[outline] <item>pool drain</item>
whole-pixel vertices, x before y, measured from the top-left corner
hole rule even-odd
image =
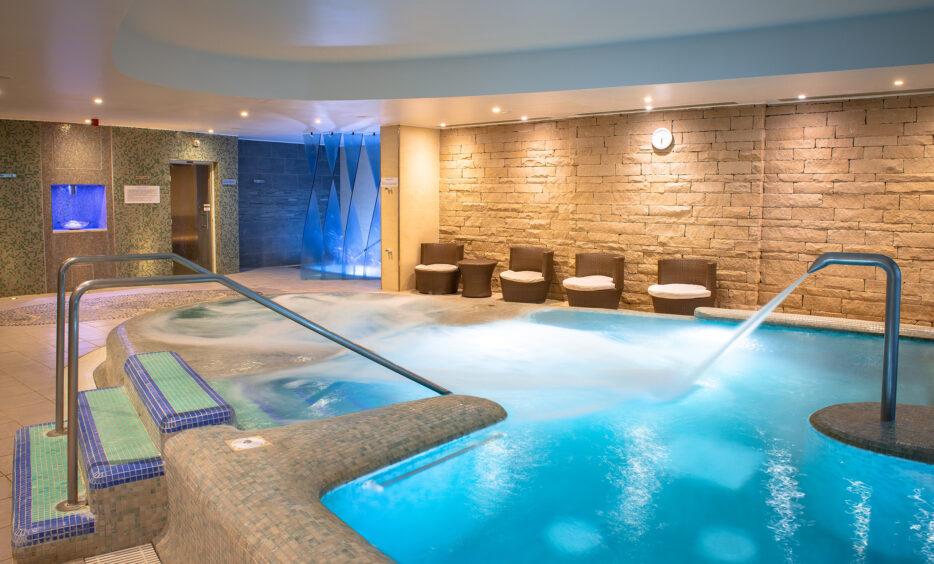
[[[235,439],[225,442],[233,451],[241,451],[265,446],[269,444],[263,437],[254,436],[252,437],[247,437]]]

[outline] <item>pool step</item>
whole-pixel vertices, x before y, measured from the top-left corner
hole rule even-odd
[[[163,463],[159,452],[148,435],[122,386],[82,392],[78,396],[79,453],[79,494],[89,505],[75,512],[59,512],[55,505],[67,498],[66,436],[47,437],[45,433],[55,425],[50,423],[21,429],[16,435],[15,450],[14,518],[12,539],[13,553],[17,563],[61,561],[75,557],[123,548],[150,541],[164,526],[167,516],[167,493],[165,489]]]
[[[84,473],[91,495],[97,490],[164,475],[164,468],[160,453],[148,435],[126,393],[122,387],[112,387],[78,393],[78,408],[79,432]]]
[[[49,437],[45,434],[54,427],[54,422],[21,428],[17,431],[14,438],[14,475],[12,496],[13,516],[11,539],[14,557],[19,561],[29,561],[31,556],[44,553],[38,546],[70,538],[86,535],[95,532],[95,517],[88,508],[73,512],[59,512],[55,506],[67,497],[66,436]],[[84,483],[82,479],[78,489],[84,489]]]
[[[153,443],[161,449],[167,439],[183,430],[206,425],[234,424],[234,412],[231,406],[200,377],[180,356],[173,352],[165,351],[131,355],[123,366],[129,382],[126,388],[131,401]]]

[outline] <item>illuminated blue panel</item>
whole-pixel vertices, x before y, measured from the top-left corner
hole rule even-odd
[[[354,133],[349,135],[344,134],[343,139],[343,145],[348,173],[348,180],[351,186],[356,186],[356,176],[358,167],[360,160],[360,154],[362,149],[363,139],[363,134]]]
[[[342,226],[339,201],[335,184],[332,183],[325,214],[324,235],[324,245],[325,249],[324,264],[328,267],[335,265],[341,265],[343,258],[344,231]],[[325,268],[325,272],[335,272],[330,268]],[[343,272],[341,267],[337,272]]]
[[[378,192],[368,235],[364,261],[366,274],[368,278],[379,278],[381,274],[381,232],[380,193]]]
[[[317,135],[307,134],[304,138],[309,167],[313,180],[313,190],[308,206],[303,239],[302,278],[379,278],[381,265],[379,176],[380,164],[380,139],[378,135],[349,134],[331,134]]]
[[[326,153],[331,174],[337,174],[337,160],[341,139],[341,134],[330,133],[330,134],[323,135],[324,148]]]
[[[373,134],[365,137],[364,144],[367,150],[368,159],[374,183],[378,188],[380,184],[381,172],[381,159],[381,149],[380,136],[376,134]]]
[[[346,277],[357,278],[365,277],[364,264],[365,243],[360,224],[356,213],[350,212],[348,222],[345,231],[343,254],[343,271]]]
[[[105,187],[101,185],[53,184],[51,188],[51,206],[53,230],[66,230],[73,231],[80,230],[107,229],[107,220]]]

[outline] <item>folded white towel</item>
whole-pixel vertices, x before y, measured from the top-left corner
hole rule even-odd
[[[515,271],[507,270],[500,274],[501,278],[507,280],[516,282],[527,283],[543,282],[544,280],[542,273],[535,271]]]
[[[612,278],[608,276],[598,275],[591,275],[591,276],[567,278],[563,282],[563,286],[568,289],[582,291],[590,291],[615,289],[615,285]]]
[[[648,292],[651,296],[655,297],[671,299],[692,299],[709,297],[712,293],[705,287],[700,285],[684,284],[666,284],[664,285],[653,285],[648,288]]]
[[[415,269],[419,271],[434,272],[453,272],[458,270],[458,267],[456,265],[441,263],[436,264],[432,264],[428,265],[420,264],[415,266]]]

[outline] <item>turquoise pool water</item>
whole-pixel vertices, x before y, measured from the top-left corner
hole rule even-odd
[[[399,562],[875,562],[934,562],[934,473],[932,467],[845,447],[813,431],[806,420],[813,411],[834,403],[879,400],[882,345],[880,337],[763,327],[744,339],[696,381],[688,376],[705,355],[727,339],[736,325],[550,308],[516,318],[469,325],[442,325],[423,311],[396,330],[382,324],[393,308],[386,309],[375,308],[371,322],[347,327],[351,337],[409,368],[458,392],[490,398],[504,406],[510,417],[500,424],[345,485],[325,495],[323,503],[373,544]],[[219,384],[247,428],[338,414],[431,395],[419,387],[351,355],[340,354],[305,368],[238,378]],[[899,402],[931,405],[934,398],[934,343],[902,340]]]

